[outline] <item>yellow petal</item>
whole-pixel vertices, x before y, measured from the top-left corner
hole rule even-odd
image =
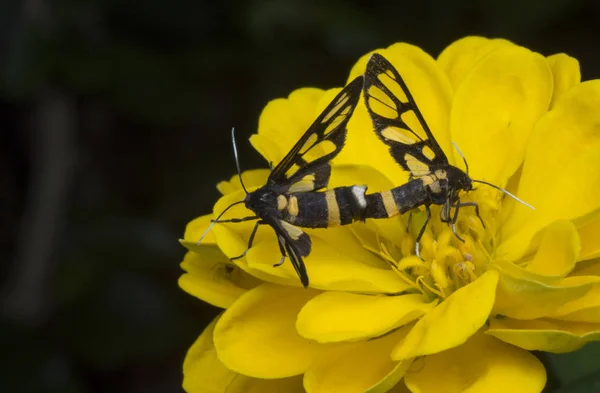
[[[579,260],[588,260],[600,257],[600,210],[593,217],[579,228],[579,235],[582,244],[582,248],[579,256]]]
[[[454,89],[457,89],[460,83],[467,74],[472,70],[475,65],[492,52],[500,48],[515,44],[503,39],[492,39],[476,36],[469,36],[456,41],[444,49],[438,57],[437,61],[439,66],[446,74]]]
[[[531,393],[540,393],[546,384],[546,374],[543,364],[534,356],[528,352],[504,343],[494,338],[478,333],[461,346],[415,361],[411,369],[406,373],[405,381],[412,393],[503,393],[508,392]]]
[[[322,342],[354,341],[360,339],[376,337],[415,320],[434,307],[436,302],[428,304],[421,294],[412,294],[396,296],[372,296],[341,292],[325,292],[312,299],[303,307],[298,316],[296,327],[299,334],[306,338]]]
[[[577,85],[565,93],[562,99],[557,102],[554,109],[546,114],[538,123],[532,135],[525,160],[518,190],[518,196],[533,205],[536,211],[517,205],[503,227],[501,232],[503,240],[497,250],[497,257],[508,260],[516,260],[537,244],[530,242],[535,234],[550,223],[559,219],[579,219],[600,209],[600,182],[589,179],[595,179],[600,171],[600,134],[597,129],[600,122],[600,80],[594,80]]]
[[[530,133],[538,120],[548,109],[552,93],[552,75],[545,57],[524,48],[512,45],[505,45],[490,53],[474,66],[472,70],[463,78],[455,93],[450,122],[451,137],[465,155],[468,162],[472,178],[485,180],[502,187],[522,163]]]
[[[581,262],[577,264],[575,269],[570,276],[600,276],[600,258],[596,258]]]
[[[557,278],[564,277],[571,272],[579,255],[581,248],[581,242],[577,230],[572,222],[564,220],[560,220],[552,224],[544,231],[540,245],[533,259],[529,262],[524,263],[529,271],[548,277],[552,277]]]
[[[238,376],[233,380],[224,393],[304,393],[303,382],[302,376],[297,376],[288,378],[274,379],[261,379],[253,378],[238,374]],[[213,393],[211,390],[209,393]]]
[[[408,285],[393,271],[380,260],[373,255],[366,256],[367,252],[363,250],[352,255],[353,250],[357,248],[357,244],[353,244],[350,235],[346,239],[346,248],[334,247],[311,232],[312,248],[310,255],[304,259],[310,280],[310,286],[314,288],[345,291],[376,293],[400,293],[407,289]],[[291,264],[287,259],[282,266],[273,267],[273,264],[278,262],[280,258],[279,248],[275,239],[271,238],[252,247],[246,257],[249,267],[257,271],[261,271],[280,278],[288,285],[301,285]],[[333,232],[330,228],[323,231]]]
[[[564,94],[568,90],[581,82],[581,74],[578,60],[563,53],[548,56],[547,60],[552,70],[554,82],[554,90],[552,100],[551,109],[555,104]]]
[[[230,263],[229,259],[214,245],[204,245],[198,248],[199,253],[187,252],[181,265],[186,272],[179,279],[178,283],[181,288],[190,294],[217,307],[228,308],[235,300],[249,289],[257,285],[260,281],[247,274],[238,267]]]
[[[217,358],[212,339],[215,325],[218,319],[218,316],[204,331],[188,351],[183,364],[183,387],[187,393],[202,393],[207,392],[224,393],[231,382],[236,378],[237,374],[225,367]]]
[[[214,341],[219,359],[230,369],[242,374],[258,378],[282,378],[301,374],[307,369],[323,346],[300,337],[295,330],[296,316],[305,303],[318,293],[309,289],[299,289],[268,284],[264,284],[245,293],[229,308],[225,311],[215,327]]]
[[[242,178],[245,185],[247,189],[260,187],[265,184],[267,179],[270,172],[268,169],[253,169],[242,172]],[[222,195],[225,195],[237,191],[242,190],[242,187],[239,178],[240,177],[236,174],[231,177],[229,181],[223,181],[217,184],[217,188]]]
[[[257,151],[269,162],[277,165],[306,131],[319,114],[317,106],[324,93],[322,89],[310,88],[302,88],[294,91],[286,98],[281,98],[270,101],[263,110],[259,118],[258,133],[251,136],[250,141]]]
[[[335,160],[336,164],[332,168],[330,181],[328,187],[329,189],[337,187],[356,185],[363,185],[368,186],[368,194],[390,189],[396,186],[393,182],[382,174],[379,170],[367,165],[343,164],[339,164],[339,160]]]
[[[412,359],[401,362],[392,362],[389,356],[391,347],[405,336],[407,329],[404,328],[383,337],[368,341],[344,345],[321,355],[307,371],[305,375],[304,383],[307,393],[336,393],[340,392],[349,393],[361,393],[366,391],[372,393],[386,392],[400,380],[411,363]]]
[[[496,287],[498,280],[498,272],[492,270],[485,273],[474,282],[459,289],[451,295],[447,299],[424,316],[417,322],[404,341],[397,345],[392,352],[392,360],[400,360],[439,352],[461,345],[485,323],[489,316],[494,302]]]
[[[184,238],[180,240],[180,243],[190,251],[194,251],[197,247],[197,243],[210,225],[210,221],[213,217],[211,213],[197,218],[191,221],[186,227]],[[202,240],[202,244],[213,244],[217,242],[212,232],[208,232]]]
[[[257,221],[247,221],[239,223],[219,223],[214,226],[211,231],[224,254],[231,258],[239,256],[246,250],[250,234]],[[244,192],[238,190],[224,196],[219,199],[214,207],[214,219],[229,206],[236,202],[243,201],[245,196]],[[239,204],[228,210],[220,219],[223,220],[234,218],[242,218],[256,215],[245,207],[244,204]],[[272,230],[259,229],[256,235],[255,243],[258,243],[264,239],[273,236]]]
[[[594,323],[600,323],[600,283],[591,286],[587,292],[578,298],[571,300],[567,300],[562,303],[557,304],[555,309],[547,316],[551,318],[569,321],[574,321]]]
[[[559,305],[582,297],[594,286],[600,284],[600,277],[568,277],[558,281],[544,282],[537,280],[534,274],[511,263],[498,261],[493,266],[501,272],[494,308],[494,313],[520,319],[535,319],[552,314]]]
[[[570,352],[580,348],[587,342],[600,340],[600,324],[542,319],[528,321],[511,319],[491,319],[490,326],[486,333],[494,336],[505,342],[522,348],[528,350],[538,350],[547,352],[560,353]]]
[[[226,368],[217,356],[212,339],[218,316],[205,330],[189,350],[184,361],[183,372],[184,372],[183,387],[187,393],[304,393],[301,376],[279,379],[269,380],[252,378],[244,375],[238,374]]]

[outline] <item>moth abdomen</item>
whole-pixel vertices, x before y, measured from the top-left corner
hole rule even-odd
[[[323,192],[315,192],[295,193],[287,195],[287,203],[282,213],[285,220],[299,227],[314,228],[326,228],[349,224],[358,219],[362,219],[364,215],[364,210],[367,206],[367,202],[365,197],[366,187],[362,186],[349,186],[336,188]]]
[[[387,218],[402,214],[410,210],[429,202],[430,196],[427,188],[420,179],[414,179],[403,185],[393,189],[366,195],[367,205],[364,214],[364,218]]]

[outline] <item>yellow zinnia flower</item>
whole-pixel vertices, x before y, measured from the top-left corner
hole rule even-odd
[[[261,229],[247,255],[233,264],[228,258],[244,252],[252,223],[218,224],[199,247],[196,243],[214,215],[203,216],[189,223],[182,243],[190,250],[185,256],[180,286],[189,293],[225,310],[203,333],[189,351],[184,364],[184,387],[187,392],[332,392],[540,392],[547,381],[543,365],[528,351],[569,352],[600,338],[600,115],[600,80],[581,82],[578,61],[564,54],[544,56],[504,40],[469,37],[449,45],[436,60],[415,46],[399,43],[380,51],[402,74],[434,134],[452,164],[461,167],[463,161],[453,152],[451,142],[455,142],[467,157],[471,176],[506,188],[537,208],[534,212],[484,184],[460,198],[478,202],[485,229],[470,208],[461,209],[457,229],[466,242],[458,241],[448,225],[439,220],[439,207],[432,207],[432,219],[421,241],[421,260],[414,255],[414,238],[424,219],[422,210],[387,220],[370,220],[345,227],[307,230],[313,241],[312,253],[305,260],[312,287],[303,289],[289,262],[273,268],[280,255],[275,236],[270,229]],[[387,190],[405,183],[408,178],[376,136],[362,101],[350,121],[346,146],[334,161],[330,187],[366,183],[369,193]],[[250,142],[269,162],[278,163],[338,90],[298,89],[287,98],[271,101],[260,116],[258,132]],[[215,204],[214,213],[245,196],[236,176],[218,185],[223,197]],[[250,191],[264,184],[269,170],[254,170],[242,174]],[[369,54],[359,60],[347,80],[363,73]],[[237,205],[227,217],[245,217],[250,212]]]

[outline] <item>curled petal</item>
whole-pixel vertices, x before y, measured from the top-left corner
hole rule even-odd
[[[596,211],[579,229],[579,235],[582,244],[582,248],[579,256],[579,260],[588,260],[600,257],[600,241],[597,240],[600,239],[600,210]]]
[[[415,361],[405,376],[405,381],[412,393],[503,393],[511,391],[526,393],[540,393],[546,384],[546,374],[543,364],[534,356],[528,352],[504,343],[494,338],[478,333],[472,337],[463,345]]]
[[[552,224],[544,231],[540,245],[531,261],[524,263],[529,271],[551,279],[564,277],[571,272],[575,265],[581,249],[581,242],[575,225],[571,221],[561,220]]]
[[[303,373],[322,349],[321,345],[303,338],[297,334],[295,327],[296,316],[305,303],[319,292],[312,290],[299,289],[269,284],[264,284],[245,293],[228,309],[223,314],[215,327],[214,341],[219,359],[230,369],[239,373],[257,378],[285,378]]]
[[[484,274],[472,283],[459,289],[451,295],[443,302],[420,319],[411,330],[403,342],[399,343],[394,349],[391,356],[393,360],[400,360],[440,352],[462,344],[479,329],[484,325],[490,314],[494,301],[498,276],[498,272],[491,270]]]
[[[407,368],[412,363],[412,359],[399,362],[391,361],[389,356],[391,347],[397,342],[403,339],[408,329],[404,328],[386,336],[372,340],[349,344],[346,344],[322,354],[311,366],[305,374],[304,382],[307,393],[335,393],[339,392],[350,393],[357,392],[382,393],[387,392],[403,377]]]
[[[185,358],[183,366],[183,387],[187,393],[201,393],[209,391],[214,392],[224,392],[238,374],[225,367],[219,360],[216,355],[212,338],[218,316],[204,331],[188,351]]]
[[[548,316],[555,312],[558,305],[579,299],[584,296],[592,288],[600,285],[600,277],[589,276],[583,277],[569,277],[556,281],[548,281],[546,277],[537,275],[511,263],[498,261],[493,266],[501,272],[494,308],[494,313],[514,318],[529,320]]]
[[[504,319],[492,319],[486,334],[494,336],[503,341],[527,350],[537,350],[556,353],[564,353],[573,351],[578,349],[588,342],[600,340],[600,324],[596,323],[588,323],[545,319],[529,320],[518,320],[506,318]]]
[[[564,94],[568,90],[581,82],[581,74],[578,60],[563,53],[548,56],[547,60],[551,67],[554,81],[554,90],[551,105],[550,107],[553,108],[555,104]]]
[[[468,160],[472,178],[485,180],[502,187],[522,163],[530,134],[538,119],[547,111],[552,93],[552,76],[549,65],[544,57],[519,46],[505,45],[486,56],[464,77],[455,93],[450,122],[451,136]]]
[[[564,302],[557,304],[555,308],[547,317],[563,320],[596,323],[600,323],[600,285],[592,285],[586,293],[578,298],[571,300],[565,300]]]
[[[301,376],[270,380],[253,378],[233,372],[222,363],[217,356],[213,341],[214,328],[219,317],[217,317],[205,330],[189,350],[184,361],[183,371],[184,375],[183,387],[187,393],[278,393],[282,392],[291,393],[304,393]]]
[[[443,50],[437,60],[439,66],[446,74],[454,89],[457,89],[460,83],[463,79],[473,68],[478,63],[486,56],[498,49],[507,46],[514,45],[509,41],[502,39],[492,39],[476,36],[469,36],[454,42]]]
[[[185,291],[217,307],[227,308],[248,289],[258,285],[259,281],[241,270],[236,266],[230,263],[229,259],[214,245],[204,245],[198,248],[198,252],[187,252],[181,265],[182,269],[186,271],[179,279],[178,284]]]
[[[427,303],[421,294],[414,294],[395,296],[372,296],[340,292],[326,292],[317,296],[307,303],[299,313],[296,325],[299,334],[307,338],[322,342],[351,341],[379,336],[415,320],[434,307],[437,302]]]
[[[303,386],[303,380],[302,376],[296,376],[287,378],[273,379],[263,379],[253,378],[239,374],[236,377],[223,393],[305,393]]]
[[[582,83],[570,89],[556,104],[554,108],[540,119],[532,134],[519,183],[518,192],[519,197],[533,205],[536,212],[517,204],[501,229],[502,241],[497,250],[497,258],[509,260],[517,260],[528,251],[535,248],[537,244],[529,242],[536,233],[557,219],[588,220],[587,216],[600,210],[600,182],[590,180],[596,179],[600,169],[600,134],[597,129],[600,122],[600,80],[595,80]]]

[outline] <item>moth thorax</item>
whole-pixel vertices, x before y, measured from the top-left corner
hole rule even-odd
[[[257,209],[268,207],[278,207],[279,203],[278,194],[266,187],[264,187],[252,192],[247,194],[244,201],[247,208],[254,211]]]

